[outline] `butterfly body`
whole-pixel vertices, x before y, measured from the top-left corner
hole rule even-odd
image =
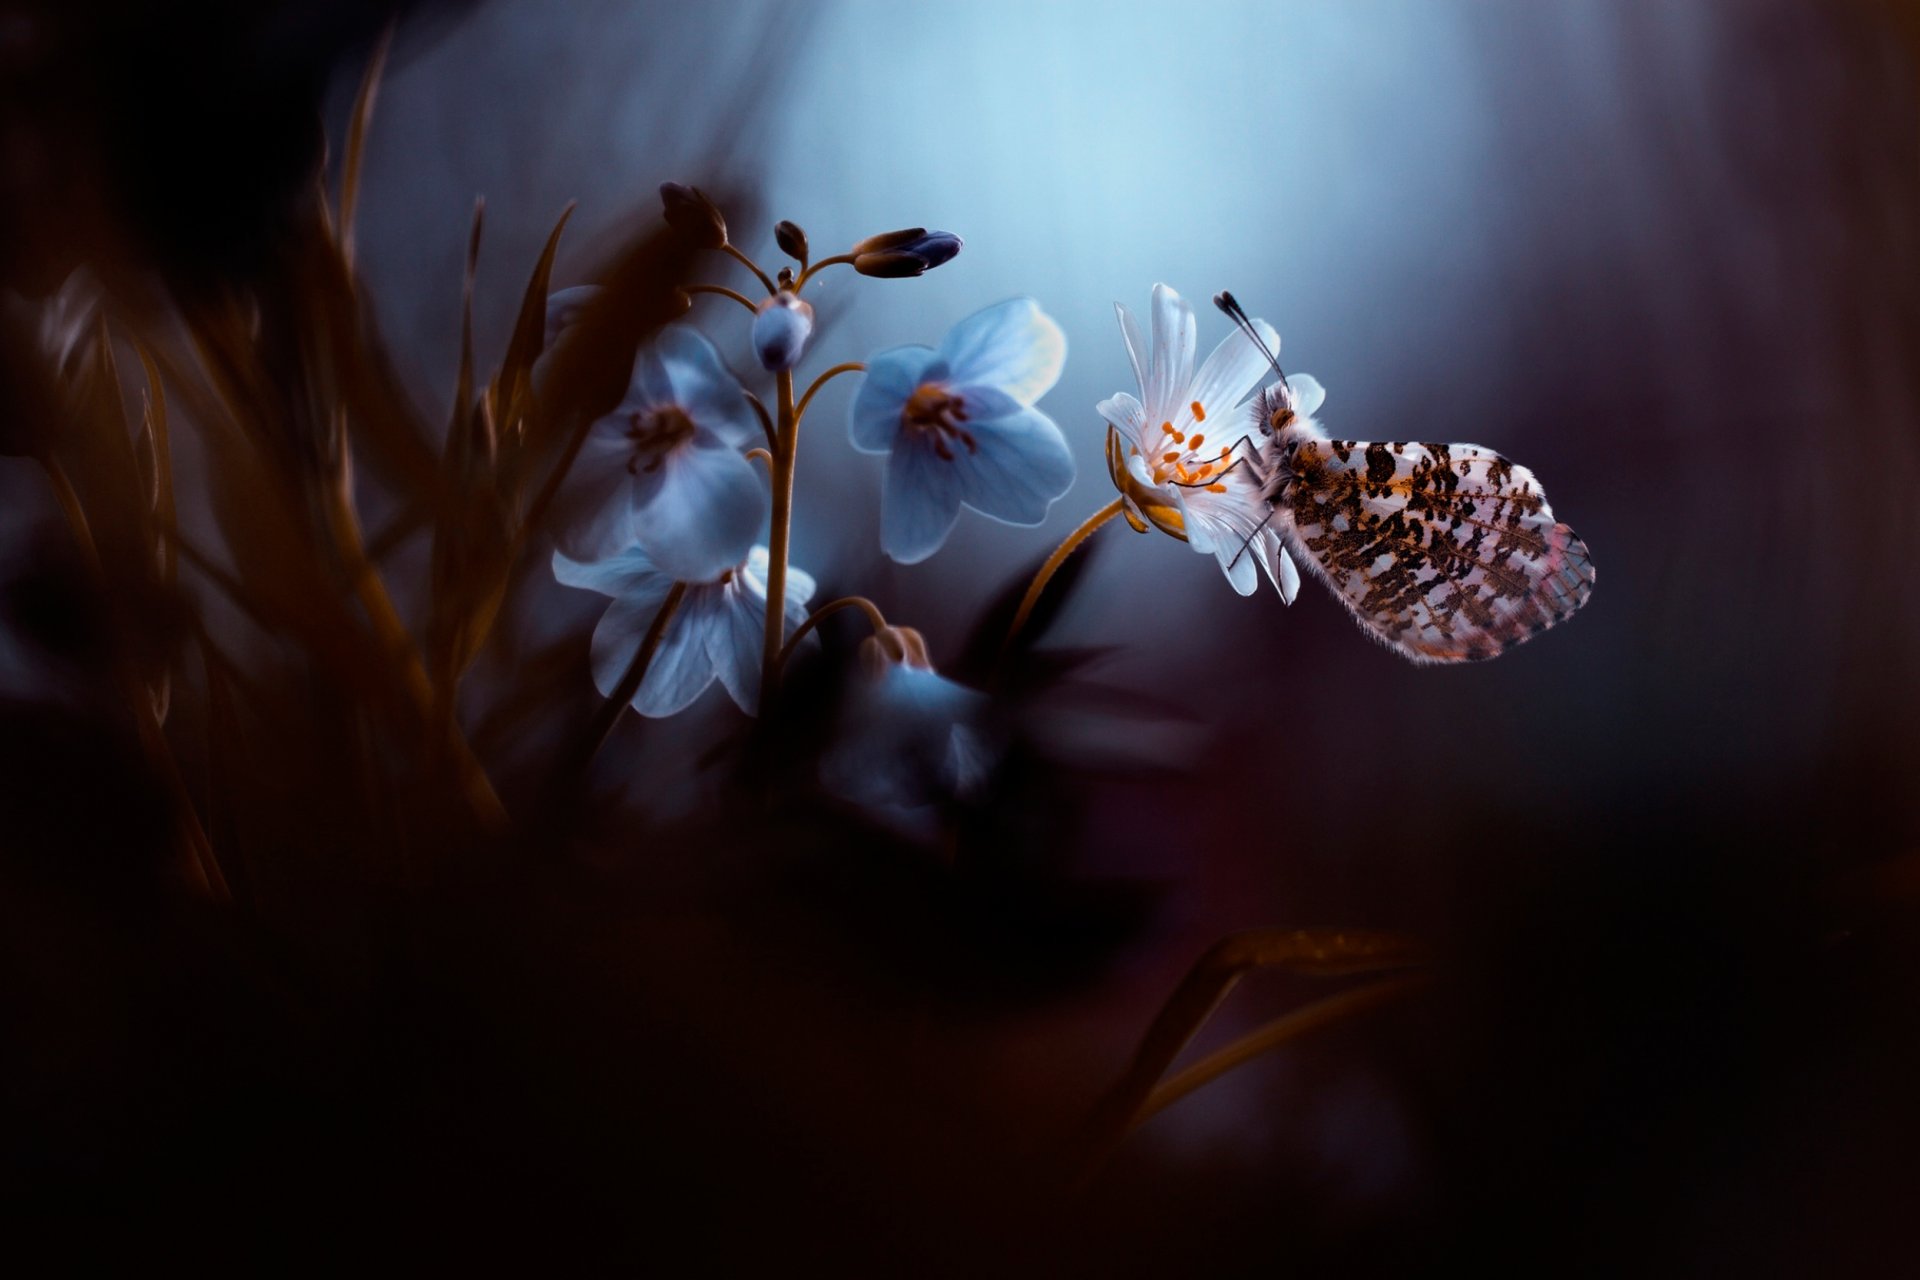
[[[1281,382],[1258,399],[1251,456],[1273,519],[1289,549],[1338,595],[1366,631],[1413,662],[1446,663],[1489,659],[1571,616],[1590,597],[1595,575],[1587,547],[1568,525],[1556,521],[1534,474],[1491,450],[1468,444],[1356,441],[1331,438],[1312,418],[1296,411],[1293,393]]]

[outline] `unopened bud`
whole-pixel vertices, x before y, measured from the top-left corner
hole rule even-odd
[[[789,291],[783,290],[762,303],[757,310],[751,333],[754,348],[763,367],[770,371],[780,372],[792,369],[802,357],[813,329],[814,318],[811,306]]]
[[[809,257],[808,241],[804,232],[796,223],[784,220],[776,224],[775,233],[776,243],[783,252],[805,266]]]
[[[699,189],[669,182],[661,184],[660,191],[666,221],[672,228],[693,239],[706,248],[718,248],[727,244],[727,228],[723,217],[716,205]]]
[[[952,259],[964,245],[960,236],[945,232],[929,232],[917,229],[911,232],[897,232],[871,238],[855,246],[853,266],[860,274],[882,278],[903,278],[917,276]]]

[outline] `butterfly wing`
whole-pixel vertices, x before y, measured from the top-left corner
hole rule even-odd
[[[1587,547],[1568,525],[1556,522],[1533,473],[1482,447],[1463,444],[1377,443],[1329,440],[1316,434],[1293,449],[1292,480],[1280,502],[1282,532],[1371,634],[1416,663],[1440,663],[1489,659],[1570,616],[1589,599],[1595,575]]]

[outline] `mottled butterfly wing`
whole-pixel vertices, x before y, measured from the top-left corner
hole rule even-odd
[[[1376,443],[1329,440],[1310,427],[1285,432],[1292,478],[1279,502],[1282,532],[1371,634],[1415,662],[1436,663],[1490,659],[1568,617],[1587,602],[1595,577],[1587,547],[1568,525],[1557,523],[1533,474],[1488,449],[1464,444]]]

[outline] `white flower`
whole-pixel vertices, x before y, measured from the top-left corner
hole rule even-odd
[[[755,545],[740,563],[704,582],[690,583],[630,704],[644,716],[671,716],[691,704],[717,677],[741,710],[753,715],[758,708],[765,629],[768,550]],[[597,591],[613,600],[595,630],[590,651],[594,682],[603,696],[611,696],[634,659],[655,616],[678,578],[657,566],[637,545],[619,556],[586,564],[555,553],[554,574],[562,584]],[[785,612],[789,630],[805,618],[805,604],[816,588],[811,576],[790,565],[786,579]]]
[[[1035,525],[1043,520],[1051,503],[1070,487],[1075,473],[1071,455],[1060,429],[1032,405],[1058,380],[1065,358],[1065,335],[1032,299],[1020,298],[989,307],[955,325],[937,351],[923,346],[896,347],[875,356],[851,408],[851,442],[863,452],[889,454],[882,499],[882,546],[891,559],[914,564],[932,554],[946,540],[962,504],[1010,524]]]
[[[760,432],[739,383],[727,372],[711,345],[695,331],[677,326],[666,329],[638,354],[628,395],[612,413],[594,423],[558,494],[560,509],[574,517],[555,537],[561,551],[574,560],[591,561],[617,556],[636,546],[673,579],[694,582],[710,580],[742,562],[768,516],[767,490],[740,448]]]
[[[842,707],[834,745],[821,763],[821,781],[832,794],[892,817],[903,817],[945,799],[964,798],[978,789],[989,770],[989,753],[978,725],[988,703],[986,696],[940,676],[930,664],[923,639],[910,627],[888,627],[888,635],[869,638],[861,646],[859,666]]]
[[[1299,592],[1299,574],[1273,526],[1250,455],[1261,438],[1251,414],[1242,408],[1270,366],[1257,345],[1238,328],[1223,339],[1195,374],[1196,324],[1193,308],[1167,285],[1156,284],[1152,293],[1151,346],[1144,342],[1131,311],[1116,302],[1123,337],[1144,401],[1122,392],[1096,406],[1109,423],[1109,472],[1126,501],[1129,521],[1142,531],[1149,523],[1187,541],[1195,551],[1214,555],[1235,590],[1246,596],[1257,588],[1256,562],[1263,566],[1282,597],[1290,603]],[[1263,338],[1277,354],[1280,339],[1269,324],[1252,321]],[[1302,379],[1288,382],[1299,398],[1319,384]],[[1305,417],[1319,402],[1295,407]]]

